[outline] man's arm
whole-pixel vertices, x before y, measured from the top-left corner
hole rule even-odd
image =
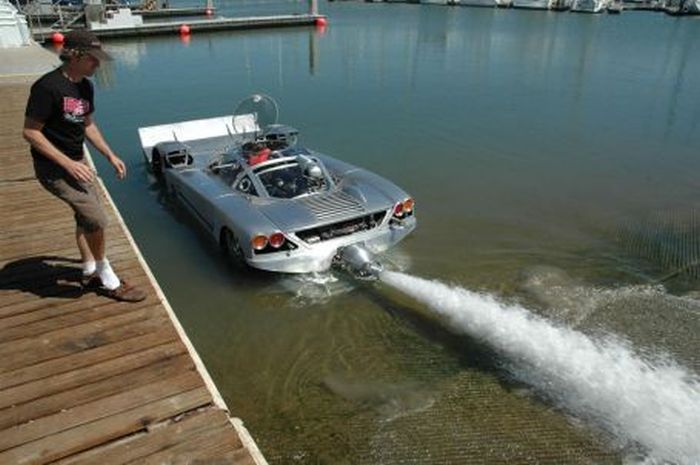
[[[77,180],[90,183],[93,179],[94,173],[88,166],[80,162],[73,160],[64,154],[53,145],[41,132],[44,124],[30,118],[25,118],[25,122],[23,130],[23,138],[35,149],[43,156],[65,169],[71,176]]]
[[[120,158],[115,155],[105,140],[91,115],[85,115],[85,133],[86,137],[97,150],[106,157],[115,170],[119,179],[123,179],[126,175],[126,166]]]

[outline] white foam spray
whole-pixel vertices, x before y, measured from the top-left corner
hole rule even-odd
[[[670,462],[686,465],[700,465],[700,378],[667,358],[647,359],[641,357],[623,343],[612,339],[599,340],[567,327],[557,325],[533,314],[523,307],[502,303],[492,296],[394,272],[383,272],[380,277],[382,281],[424,303],[441,315],[457,330],[483,341],[505,356],[518,367],[515,374],[580,417],[596,421],[619,438],[642,446],[653,462]]]

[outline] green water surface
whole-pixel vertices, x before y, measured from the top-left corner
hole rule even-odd
[[[97,75],[97,116],[105,136],[129,165],[129,179],[117,183],[99,161],[109,189],[163,289],[235,416],[242,418],[271,464],[584,464],[619,463],[634,455],[634,448],[616,440],[596,426],[572,417],[541,394],[513,381],[503,360],[484,343],[453,334],[422,306],[376,283],[356,283],[340,274],[320,278],[278,276],[229,266],[192,218],[164,198],[145,170],[138,142],[137,127],[230,114],[237,101],[256,91],[274,96],[281,108],[281,121],[298,127],[306,145],[376,172],[396,182],[416,198],[419,227],[412,236],[384,258],[390,267],[488,292],[585,331],[612,332],[626,338],[642,351],[668,353],[695,372],[700,371],[700,311],[692,299],[674,297],[695,290],[692,261],[699,259],[700,152],[700,20],[637,11],[614,16],[397,4],[321,3],[321,11],[329,16],[329,27],[194,34],[188,42],[175,36],[109,41],[106,46],[116,59]],[[663,288],[648,288],[674,272]],[[235,11],[236,3],[222,3],[220,10]]]

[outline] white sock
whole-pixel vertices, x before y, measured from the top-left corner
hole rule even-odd
[[[93,260],[87,260],[82,263],[82,270],[83,276],[88,276],[93,274],[96,270],[96,262]]]
[[[98,260],[96,263],[96,269],[104,287],[109,290],[115,289],[119,287],[120,283],[119,279],[111,267],[108,260],[105,258],[102,260]]]

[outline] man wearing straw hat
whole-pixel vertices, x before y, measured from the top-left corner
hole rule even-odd
[[[114,153],[107,144],[92,117],[94,110],[94,91],[92,83],[86,78],[93,75],[102,61],[112,59],[102,49],[101,44],[95,35],[86,30],[67,32],[60,57],[62,62],[61,66],[43,76],[33,84],[26,108],[23,135],[30,144],[36,176],[44,188],[65,202],[73,209],[76,222],[76,239],[82,260],[83,274],[83,284],[87,287],[98,286],[105,295],[121,301],[137,302],[146,298],[145,293],[118,278],[105,255],[105,230],[107,218],[95,186],[95,174],[84,158],[83,144],[86,137],[98,151],[103,154],[114,168],[119,179],[126,177],[126,165]]]

